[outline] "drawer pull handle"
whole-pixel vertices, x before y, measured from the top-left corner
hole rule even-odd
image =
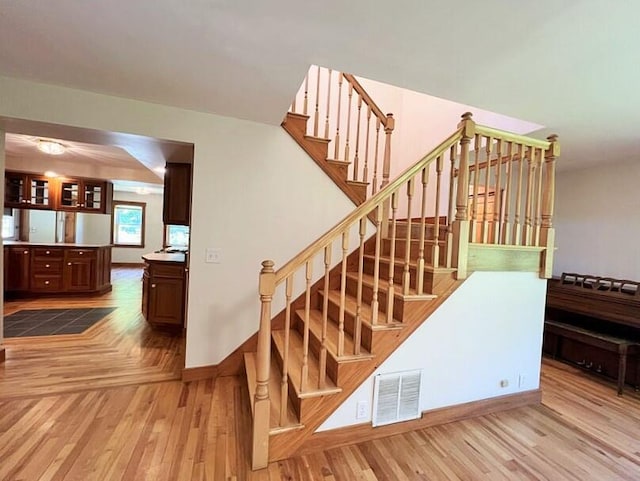
[[[156,284],[151,284],[151,286],[152,288],[156,288]]]
[[[79,251],[79,255],[83,255],[85,253],[83,251]]]
[[[49,285],[50,281],[46,280],[44,283],[45,285]]]
[[[27,250],[23,251],[23,254],[28,254],[29,252],[30,251]]]
[[[50,265],[48,264],[45,265],[46,268],[50,268]]]
[[[68,262],[67,265],[70,266],[73,264],[70,262]]]
[[[50,252],[48,249],[46,252],[46,255],[49,255],[50,253]]]

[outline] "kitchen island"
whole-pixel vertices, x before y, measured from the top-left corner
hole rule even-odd
[[[142,296],[142,312],[146,320],[154,327],[165,327],[180,328],[184,327],[186,290],[186,254],[180,252],[174,253],[159,252],[142,255],[145,265],[143,277]]]
[[[4,294],[8,297],[25,297],[49,295],[68,295],[101,294],[111,290],[111,244],[49,243],[40,243],[17,241],[4,241]]]

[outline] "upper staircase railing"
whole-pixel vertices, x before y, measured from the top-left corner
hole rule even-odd
[[[392,114],[384,114],[353,75],[313,65],[310,69],[290,108],[290,112],[307,116],[310,120],[307,125],[307,135],[331,141],[329,160],[349,163],[349,180],[367,185],[367,197],[373,195],[381,188],[388,184],[391,159],[391,136],[396,124]]]
[[[339,356],[360,354],[363,318],[372,325],[393,323],[393,302],[388,302],[398,294],[407,298],[428,295],[423,283],[425,271],[442,267],[456,269],[458,279],[467,277],[467,258],[470,244],[490,244],[498,246],[537,246],[551,259],[554,237],[552,224],[555,177],[555,161],[560,151],[555,135],[544,141],[476,125],[469,113],[465,113],[456,131],[434,149],[354,210],[340,222],[276,271],[272,260],[263,261],[259,279],[261,310],[258,338],[253,433],[253,467],[265,467],[268,461],[270,403],[269,380],[271,366],[272,304],[276,293],[282,310],[279,316],[287,333],[292,324],[293,311],[301,312],[302,334],[301,372],[294,375],[301,381],[300,389],[322,389],[327,375],[327,323],[329,307],[326,292],[338,288],[337,311],[332,314],[339,319],[336,339],[330,339]],[[313,386],[308,371],[310,311],[313,303],[321,306],[322,338],[319,350],[319,372]],[[347,353],[345,345],[345,305],[348,265],[350,282],[357,282],[354,324],[351,328],[353,341]],[[286,333],[281,362],[280,425],[286,427],[290,349]],[[323,299],[313,299],[314,269],[325,294]],[[373,291],[370,303],[364,303],[362,293],[366,276],[368,289]],[[373,230],[370,250],[364,250],[368,230]],[[302,306],[292,306],[294,292],[303,298]],[[364,272],[365,256],[373,260],[373,267]],[[550,276],[549,266],[542,265],[541,275]],[[380,296],[386,296],[386,309],[381,309]]]

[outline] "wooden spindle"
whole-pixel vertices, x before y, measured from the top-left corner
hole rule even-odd
[[[295,95],[291,105],[290,110],[293,113],[297,113],[296,111],[296,107],[297,95],[296,93],[296,97]]]
[[[418,247],[419,251],[418,256],[416,276],[416,291],[418,295],[423,294],[424,284],[424,269],[425,265],[424,252],[425,252],[424,245],[425,241],[426,219],[427,190],[428,180],[428,170],[429,166],[426,167],[421,170],[422,195],[421,200],[421,213],[419,243]]]
[[[350,82],[348,85],[348,93],[347,118],[346,137],[345,142],[344,161],[349,161],[350,143],[351,118],[353,86]]]
[[[273,295],[275,291],[275,283],[274,262],[266,259],[263,263],[259,279],[259,292],[261,304],[260,323],[257,342],[256,371],[256,389],[254,399],[254,415],[252,429],[252,469],[259,469],[267,466],[268,462],[269,442],[270,399],[269,390],[269,380],[271,360],[271,306]]]
[[[360,141],[361,119],[362,101],[362,97],[358,95],[357,110],[356,134],[355,147],[354,163],[353,176],[353,181],[358,181],[359,167],[359,155]]]
[[[331,95],[331,87],[332,73],[332,69],[328,69],[327,92],[327,101],[325,125],[324,134],[324,139],[329,139],[329,123],[330,117]]]
[[[383,161],[383,179],[381,185],[381,189],[389,183],[390,170],[391,156],[391,136],[395,127],[395,119],[393,118],[393,114],[389,113],[388,112],[385,127],[385,143]]]
[[[542,194],[543,174],[542,170],[544,153],[543,149],[536,149],[538,153],[537,168],[537,182],[535,206],[535,226],[533,234],[533,245],[538,246],[540,245],[540,234],[542,219]]]
[[[480,171],[480,149],[482,137],[478,133],[474,137],[474,168],[473,193],[471,215],[470,242],[477,242],[479,229],[478,208],[478,195]]]
[[[304,85],[304,89],[303,110],[303,115],[307,115],[308,111],[308,97],[309,77],[309,72],[305,77]]]
[[[318,65],[317,70],[316,92],[315,101],[315,109],[313,126],[313,133],[314,137],[318,137],[319,123],[319,110],[320,88],[320,79],[321,69]]]
[[[498,245],[500,237],[500,226],[502,203],[502,161],[503,163],[502,154],[503,143],[502,139],[497,139],[496,146],[497,160],[496,167],[497,171],[495,177],[494,204],[491,237],[490,242]]]
[[[374,268],[371,309],[372,314],[371,323],[373,325],[378,325],[379,309],[379,287],[380,267],[381,243],[382,233],[380,227],[382,221],[383,209],[382,204],[379,204],[376,209],[375,214],[375,230],[376,228],[375,241]],[[387,319],[387,322],[391,322],[391,319]]]
[[[528,169],[525,198],[525,216],[522,239],[522,245],[527,246],[531,245],[532,217],[532,198],[534,186],[533,180],[535,167],[534,156],[534,147],[528,147],[528,152],[527,161]]]
[[[487,244],[489,239],[489,216],[488,212],[489,200],[489,196],[491,191],[490,186],[491,155],[493,139],[490,137],[486,137],[486,163],[484,183],[483,213],[482,220],[482,226],[481,235],[483,244]]]
[[[510,210],[511,204],[511,189],[513,165],[513,142],[508,142],[507,151],[507,158],[505,171],[506,177],[506,183],[505,198],[503,214],[503,224],[501,232],[501,244],[508,244],[511,239]]]
[[[439,259],[440,253],[439,239],[440,235],[440,207],[441,185],[441,180],[444,162],[443,155],[442,153],[436,160],[436,187],[435,208],[434,243],[432,249],[432,264],[434,268],[439,267],[440,261]]]
[[[512,245],[520,245],[522,228],[521,220],[522,196],[522,187],[525,156],[525,148],[524,144],[519,144],[518,175],[517,181],[516,200],[513,231]]]
[[[372,194],[376,193],[378,189],[378,169],[379,147],[379,138],[381,122],[379,118],[376,115],[376,126],[375,143],[374,166],[373,176],[372,183]]]
[[[447,225],[447,241],[446,268],[452,268],[453,241],[453,227],[455,203],[454,204],[455,192],[455,173],[456,151],[456,147],[454,144],[450,149],[449,193],[448,200]]]
[[[312,261],[307,261],[306,264],[305,275],[306,283],[305,298],[304,317],[303,340],[303,354],[301,372],[301,383],[300,390],[301,392],[305,391],[308,384],[308,364],[309,342],[310,313],[311,305],[311,290],[312,268]]]
[[[349,242],[349,232],[345,231],[342,235],[342,259],[340,300],[339,313],[337,355],[340,357],[344,355],[344,326],[345,316],[346,294],[347,259],[348,258]]]
[[[411,216],[412,212],[412,201],[414,193],[414,178],[410,178],[407,183],[407,197],[408,201],[407,212],[407,221],[406,228],[407,226],[406,239],[405,254],[403,272],[403,294],[408,296],[410,288],[410,256],[411,240],[412,220]]]
[[[336,130],[334,152],[334,159],[337,160],[339,159],[340,137],[340,130],[341,108],[342,87],[343,83],[343,74],[338,74],[338,96],[337,109]]]
[[[353,336],[354,343],[353,350],[353,355],[359,355],[360,351],[362,324],[362,299],[363,287],[364,265],[364,255],[365,251],[364,247],[366,231],[367,217],[360,218],[359,227],[359,239],[358,272],[358,280],[356,298],[356,315]]]
[[[289,348],[290,340],[291,318],[291,303],[293,283],[293,274],[286,278],[285,293],[285,325],[284,330],[285,334],[284,349],[282,364],[281,387],[280,418],[280,426],[284,427],[286,425],[288,400],[288,380]]]
[[[328,308],[329,300],[328,295],[330,288],[330,276],[329,276],[331,265],[332,244],[330,244],[324,248],[324,290],[322,310],[322,321],[321,342],[321,346],[319,358],[319,373],[318,388],[320,389],[324,387],[326,379],[327,351],[327,337],[328,315]]]
[[[390,259],[388,279],[387,302],[387,322],[391,322],[393,318],[393,309],[395,293],[394,280],[396,243],[397,221],[398,196],[396,191],[391,194],[391,219],[389,232],[390,246]]]
[[[370,133],[370,123],[371,115],[372,111],[370,106],[368,106],[366,120],[365,148],[365,153],[363,174],[362,182],[368,182],[369,174],[369,155]],[[372,195],[376,192],[373,190]]]

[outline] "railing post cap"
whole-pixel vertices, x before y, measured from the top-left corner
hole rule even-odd
[[[470,139],[474,137],[475,133],[475,123],[472,118],[473,113],[469,112],[465,112],[462,116],[460,123],[458,124],[458,128],[462,128],[462,136],[465,142]]]
[[[463,113],[462,116],[461,116],[463,120],[471,120],[473,115],[473,113],[471,112],[467,112]]]
[[[551,142],[550,143],[547,156],[554,157],[558,157],[560,154],[560,145],[558,139],[558,135],[556,134],[552,134],[547,137],[547,141]]]
[[[550,142],[556,142],[558,139],[558,135],[556,134],[552,134],[548,136],[547,139]]]
[[[275,264],[274,261],[270,260],[265,260],[261,263],[262,267],[262,273],[267,273],[274,272],[273,268]]]

